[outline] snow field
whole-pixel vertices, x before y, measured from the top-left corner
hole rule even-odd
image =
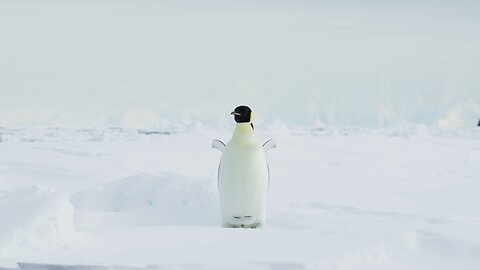
[[[0,144],[0,267],[30,269],[308,269],[476,269],[480,266],[480,217],[478,193],[480,187],[480,131],[476,129],[450,130],[413,126],[385,129],[337,129],[315,130],[291,129],[279,125],[269,128],[257,128],[260,141],[275,137],[279,147],[268,153],[272,181],[269,192],[268,226],[260,230],[220,229],[219,208],[216,187],[216,171],[220,154],[210,147],[211,140],[217,138],[227,141],[230,135],[228,130],[199,130],[167,134],[141,135],[129,129],[124,136],[121,131],[111,140],[93,140],[75,137],[76,131],[62,130],[62,136],[53,136],[45,141],[39,135],[34,142],[21,142],[12,134]]]

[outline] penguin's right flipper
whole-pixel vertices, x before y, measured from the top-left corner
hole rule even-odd
[[[264,150],[264,152],[266,152],[271,149],[276,148],[276,144],[275,140],[271,139],[267,141],[262,145],[262,147]]]
[[[221,141],[217,139],[216,139],[212,141],[212,148],[218,149],[219,151],[223,153],[226,147],[225,143],[224,143]]]

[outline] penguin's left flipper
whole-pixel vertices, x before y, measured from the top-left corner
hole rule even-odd
[[[262,145],[262,149],[263,148],[265,153],[269,150],[275,148],[276,148],[277,144],[276,146],[276,141],[272,139],[271,139],[267,141]]]
[[[224,143],[220,140],[216,139],[212,141],[212,148],[218,149],[219,151],[223,153],[226,147],[225,143]]]

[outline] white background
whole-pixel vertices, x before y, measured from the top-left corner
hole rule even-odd
[[[247,104],[253,108],[258,124],[278,119],[290,125],[385,125],[409,122],[446,126],[474,126],[480,116],[480,63],[480,8],[476,1],[364,1],[360,4],[356,1],[244,1],[237,3],[222,1],[188,1],[180,4],[175,1],[0,1],[0,125],[24,125],[37,124],[60,125],[102,125],[153,126],[167,122],[184,123],[200,122],[210,125],[218,125],[230,120],[227,115],[236,105]]]

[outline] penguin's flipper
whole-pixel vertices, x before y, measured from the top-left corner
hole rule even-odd
[[[226,147],[225,143],[224,143],[220,140],[216,139],[212,141],[212,148],[218,149],[219,151],[223,153]]]
[[[272,139],[271,139],[267,141],[262,145],[262,147],[264,150],[264,152],[266,152],[271,149],[276,148],[276,141]]]

